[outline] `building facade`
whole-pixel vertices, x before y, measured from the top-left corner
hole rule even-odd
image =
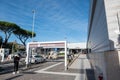
[[[102,74],[104,80],[119,80],[120,78],[120,46],[120,19],[120,0],[91,0],[90,5],[89,23],[88,36],[87,47],[89,51],[87,52],[89,53],[88,55],[90,59],[91,64],[94,69],[95,73],[96,79]]]

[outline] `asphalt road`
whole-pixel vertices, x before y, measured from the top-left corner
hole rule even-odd
[[[13,72],[14,64],[11,60],[8,64],[8,62],[0,64],[0,74],[3,74]],[[44,67],[43,68],[47,66],[49,64],[50,64],[63,61],[63,59],[60,59],[56,60],[46,60],[45,62],[36,64],[32,64],[30,65],[30,69],[35,69],[39,67],[40,66],[42,66]],[[25,70],[26,66],[25,61],[24,63],[24,59],[20,61],[19,64],[19,70],[21,71]],[[44,65],[45,66],[43,66],[43,65]]]
[[[73,74],[71,73],[73,72],[64,72],[64,59],[59,59],[57,60],[49,60],[45,62],[36,64],[32,64],[30,68],[29,69],[25,69],[25,64],[20,63],[20,73],[18,74],[12,74],[13,70],[13,63],[6,64],[2,65],[4,68],[3,72],[4,71],[6,71],[5,73],[1,73],[0,76],[0,80],[75,80],[76,74],[77,73]],[[53,69],[54,67],[54,71]]]

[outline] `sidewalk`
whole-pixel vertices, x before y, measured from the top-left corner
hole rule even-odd
[[[64,62],[61,62],[56,64],[40,70],[35,71],[35,72],[45,74],[60,75],[58,76],[62,75],[72,77],[73,77],[75,78],[70,80],[95,80],[94,77],[94,73],[93,69],[92,69],[88,59],[87,58],[86,54],[80,54],[69,67],[67,71],[64,70]],[[67,78],[66,80],[68,80]]]
[[[78,58],[70,65],[72,66],[69,66],[69,69],[76,69],[80,71],[81,72],[82,71],[82,73],[81,73],[80,74],[77,80],[95,80],[94,77],[94,71],[92,69],[88,59],[87,58],[86,54],[80,54]]]
[[[89,62],[86,56],[86,54],[80,54],[78,58],[73,62],[69,68],[72,69],[91,69],[90,63]]]

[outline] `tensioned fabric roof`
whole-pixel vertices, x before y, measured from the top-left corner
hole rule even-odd
[[[65,48],[65,41],[54,41],[50,42],[33,42],[29,43],[29,47],[37,47],[50,48]]]
[[[67,45],[69,49],[86,49],[86,43],[68,43]]]
[[[29,43],[29,47],[35,47],[33,48],[37,47],[50,48],[64,48],[65,44],[64,41],[53,41],[51,42],[33,42]],[[67,48],[72,49],[85,49],[86,47],[86,43],[67,43]]]

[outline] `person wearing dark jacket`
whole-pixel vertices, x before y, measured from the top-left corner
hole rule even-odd
[[[19,55],[16,54],[13,58],[14,64],[14,70],[13,74],[18,73],[20,72],[18,70],[19,66],[19,62],[20,58]]]

